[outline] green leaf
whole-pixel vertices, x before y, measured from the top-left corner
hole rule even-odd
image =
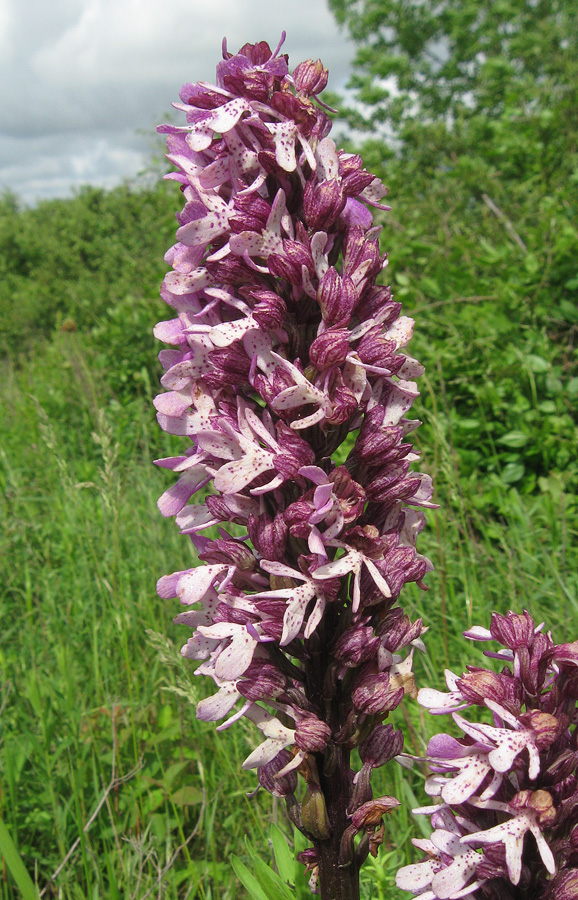
[[[295,900],[295,895],[277,873],[261,859],[246,839],[246,847],[251,863],[253,872],[235,855],[231,856],[232,865],[236,875],[254,900]]]
[[[271,825],[270,838],[272,843],[275,860],[280,877],[288,884],[294,884],[295,880],[295,875],[296,861],[293,854],[289,848],[286,837],[276,825]]]
[[[499,438],[498,442],[512,448],[520,448],[526,445],[529,440],[529,436],[523,432],[519,431],[511,431]]]
[[[547,372],[550,368],[550,364],[546,360],[539,356],[532,354],[528,354],[525,358],[526,365],[530,371],[536,374]]]
[[[540,265],[539,261],[533,254],[529,254],[525,257],[524,264],[526,270],[529,274],[534,275],[539,271]]]
[[[163,784],[169,789],[178,776],[190,765],[190,760],[182,760],[169,766],[162,776]]]
[[[252,846],[247,838],[245,838],[245,845],[257,880],[261,888],[271,900],[294,900],[294,894],[278,874],[268,865],[262,860]]]
[[[480,429],[480,422],[475,419],[464,418],[460,419],[456,422],[456,427],[464,431],[474,431]]]
[[[545,400],[540,403],[538,407],[540,412],[544,413],[548,415],[556,413],[556,405],[553,401],[549,400]],[[578,389],[578,383],[577,386]]]
[[[438,298],[441,294],[440,286],[436,280],[430,277],[422,277],[419,283],[419,287],[423,290],[426,295],[430,295]]]
[[[38,900],[38,893],[25,867],[21,857],[4,822],[0,818],[0,850],[22,896],[22,900]]]
[[[172,721],[173,717],[172,709],[169,704],[165,704],[160,707],[157,719],[157,726],[158,730],[163,730],[169,727]]]
[[[560,311],[566,322],[575,324],[578,323],[578,306],[574,303],[566,299],[562,299],[560,302]],[[578,288],[578,276],[574,279],[571,279],[571,282],[566,283],[565,287],[569,287],[570,283],[576,282],[573,289]]]
[[[295,894],[286,883],[282,880],[278,874],[261,859],[255,859],[254,864],[258,879],[261,885],[271,899],[272,900],[295,900]]]
[[[231,855],[231,863],[236,876],[254,900],[272,900],[264,891],[255,877],[236,855]]]
[[[548,392],[555,395],[563,392],[563,385],[560,379],[550,374],[548,374],[546,378],[546,387]]]
[[[501,473],[501,480],[507,484],[515,483],[521,480],[525,473],[525,467],[523,463],[517,463],[511,462],[505,466]]]
[[[171,796],[172,802],[177,806],[184,806],[195,805],[201,803],[203,798],[203,792],[191,785],[187,785],[176,790]]]

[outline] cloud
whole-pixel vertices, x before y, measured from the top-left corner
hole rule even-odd
[[[55,0],[5,0],[0,6],[0,133],[6,137],[0,148],[0,183],[32,198],[28,172],[19,153],[24,144],[34,148],[40,195],[62,192],[67,170],[76,172],[83,157],[85,177],[95,183],[108,182],[117,159],[118,180],[139,169],[150,148],[155,124],[164,119],[181,86],[186,81],[213,80],[224,35],[232,52],[244,43],[264,39],[275,47],[284,28],[287,32],[286,50],[292,67],[303,59],[320,57],[330,70],[330,88],[340,89],[347,79],[353,48],[343,37],[323,0],[292,0],[291,6],[266,0],[221,0],[214,11],[205,0]],[[71,175],[70,186],[78,181]],[[148,139],[136,132],[149,133]]]
[[[220,0],[218,20],[206,3],[174,0],[170,3],[149,0],[87,0],[81,15],[52,46],[42,48],[35,56],[33,64],[38,72],[49,70],[54,81],[65,84],[73,78],[81,89],[105,84],[148,83],[167,79],[177,72],[185,59],[191,65],[191,50],[205,62],[209,49],[218,50],[222,37],[222,20],[229,26],[236,21],[239,7],[235,0]]]
[[[64,196],[86,184],[112,188],[124,180],[130,180],[147,167],[150,154],[137,136],[130,131],[122,134],[95,134],[88,141],[85,135],[48,135],[31,141],[27,138],[17,138],[4,136],[0,137],[0,190],[8,189],[16,193],[25,204],[32,204],[42,198]]]
[[[49,46],[42,47],[33,57],[33,66],[39,76],[49,70],[52,81],[67,84],[73,80],[82,88],[111,83],[147,83],[178,78],[186,68],[188,80],[212,79],[216,60],[219,56],[222,37],[227,36],[232,50],[246,42],[264,38],[275,47],[283,29],[289,34],[288,47],[295,53],[317,53],[344,42],[325,4],[308,0],[292,0],[292,22],[287,22],[286,6],[266,0],[219,0],[218,14],[203,0],[96,0],[85,0],[80,16]],[[335,62],[343,56],[343,45],[338,52],[333,54]],[[200,73],[191,76],[193,68]]]
[[[12,13],[10,7],[5,3],[0,6],[0,57],[7,63],[11,63],[14,58],[14,47],[12,39],[13,28]]]

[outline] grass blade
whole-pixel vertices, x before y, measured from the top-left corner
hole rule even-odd
[[[22,900],[38,900],[38,893],[27,871],[9,832],[2,819],[0,819],[0,850],[13,877],[22,895]]]
[[[296,860],[288,845],[287,838],[280,829],[275,825],[271,825],[270,838],[272,843],[275,860],[280,877],[288,884],[294,885],[295,879]]]
[[[254,900],[271,900],[262,888],[258,881],[255,877],[236,855],[232,855],[231,858],[232,867],[237,877]]]
[[[424,838],[430,838],[432,829],[429,821],[419,814],[414,816],[413,821],[421,833]],[[420,804],[417,799],[410,785],[405,778],[402,782],[402,789],[406,800],[411,808],[419,808]]]

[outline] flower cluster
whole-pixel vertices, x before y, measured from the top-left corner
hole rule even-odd
[[[402,735],[381,723],[413,687],[411,669],[414,646],[420,647],[421,620],[412,623],[395,602],[405,582],[421,582],[432,564],[416,552],[416,539],[425,521],[420,508],[432,507],[430,478],[409,469],[419,456],[406,438],[420,423],[406,417],[418,393],[416,381],[423,367],[402,350],[412,336],[413,321],[402,315],[388,288],[376,283],[388,260],[381,253],[370,207],[384,210],[384,185],[362,167],[361,157],[340,151],[328,136],[332,124],[316,95],[327,85],[327,70],[309,59],[289,74],[286,56],[259,42],[231,55],[224,46],[215,84],[186,84],[180,93],[186,126],[161,126],[185,201],[161,294],[177,316],[156,326],[155,335],[173,348],[160,351],[165,392],[154,401],[161,427],[190,440],[181,456],[156,461],[179,476],[158,502],[162,515],[173,516],[204,564],[160,578],[158,589],[162,598],[178,598],[186,608],[175,620],[194,630],[182,652],[216,683],[217,692],[199,703],[197,716],[226,728],[243,716],[254,722],[264,739],[243,765],[257,770],[260,786],[286,799],[291,817],[316,845],[306,860],[312,873],[319,867],[322,887],[331,866],[324,849],[337,845],[343,866],[355,870],[364,854],[377,850],[382,815],[397,802],[390,798],[371,799],[370,772],[402,752]],[[348,766],[352,748],[359,748],[362,766],[357,775]],[[304,798],[296,800],[298,772],[306,782]],[[363,833],[355,861],[353,835]],[[189,501],[204,488],[199,502]]]
[[[522,900],[529,897],[544,900],[574,900],[578,895],[578,642],[556,645],[526,611],[521,615],[510,612],[507,616],[493,615],[490,629],[475,627],[464,634],[471,639],[498,642],[503,648],[485,654],[506,663],[499,673],[473,666],[460,678],[446,671],[447,693],[425,688],[418,692],[418,702],[435,715],[449,712],[464,736],[459,739],[440,733],[430,740],[427,751],[433,773],[426,782],[426,792],[442,802],[415,811],[430,815],[434,830],[429,840],[414,840],[414,844],[428,855],[424,861],[400,869],[396,884],[426,900],[470,897],[479,900]],[[460,711],[476,706],[491,714],[491,722],[467,719]]]

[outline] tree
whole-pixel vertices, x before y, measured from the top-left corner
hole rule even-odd
[[[425,361],[429,372],[440,369],[433,393],[444,398],[443,425],[459,451],[461,473],[484,491],[489,483],[533,492],[552,471],[562,472],[568,488],[578,488],[578,470],[572,462],[572,444],[576,439],[577,356],[574,347],[578,327],[576,261],[578,253],[578,3],[568,0],[328,0],[338,22],[347,27],[358,48],[350,84],[355,100],[344,112],[351,126],[367,136],[363,149],[364,163],[388,183],[393,212],[384,217],[383,249],[390,252],[392,263],[387,275],[410,314],[421,320],[414,352]]]
[[[481,117],[495,121],[516,107],[519,113],[534,116],[542,109],[569,115],[568,126],[576,124],[576,94],[578,79],[578,7],[573,0],[442,0],[438,3],[421,0],[328,0],[339,23],[347,25],[353,39],[359,46],[352,85],[359,98],[370,111],[369,124],[389,122],[401,137],[417,118],[423,126],[441,122],[450,132],[456,124]]]

